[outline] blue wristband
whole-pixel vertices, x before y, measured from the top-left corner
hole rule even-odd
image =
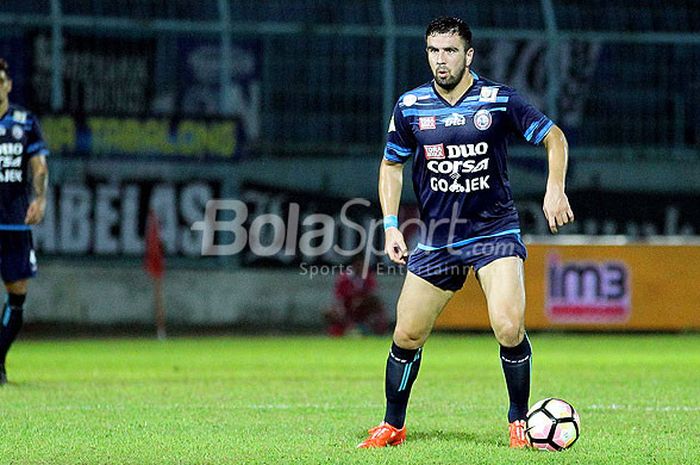
[[[385,215],[383,219],[384,230],[386,230],[392,227],[398,228],[398,219],[396,215]]]

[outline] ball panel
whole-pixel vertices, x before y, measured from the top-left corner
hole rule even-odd
[[[526,431],[529,436],[534,439],[544,440],[548,439],[550,435],[550,430],[554,427],[554,422],[542,411],[537,411],[529,417],[526,423]]]
[[[578,431],[575,424],[571,421],[566,421],[559,423],[556,427],[551,441],[561,448],[566,448],[572,445],[574,441],[578,438]]]
[[[553,399],[548,402],[546,406],[546,410],[550,412],[555,418],[571,417],[573,412],[571,406],[566,402],[562,400],[558,399]]]

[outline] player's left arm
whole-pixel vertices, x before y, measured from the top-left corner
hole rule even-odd
[[[567,196],[565,192],[565,181],[567,169],[568,157],[568,143],[564,134],[558,126],[553,125],[542,141],[546,149],[548,158],[548,176],[545,196],[544,197],[543,208],[544,214],[549,224],[550,231],[553,233],[558,233],[558,228],[566,224],[574,221],[574,215]]]
[[[29,159],[32,176],[33,198],[28,208],[25,219],[25,223],[31,225],[37,224],[41,222],[44,216],[46,204],[46,195],[48,183],[48,177],[49,173],[45,155],[35,155]]]

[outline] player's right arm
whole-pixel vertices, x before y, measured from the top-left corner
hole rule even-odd
[[[390,217],[397,218],[399,209],[403,180],[403,163],[389,161],[385,157],[380,165],[379,180],[379,196],[383,214],[385,218]],[[401,264],[405,264],[408,252],[403,235],[399,229],[395,226],[385,227],[385,252],[394,263]]]
[[[400,102],[395,106],[389,126],[386,146],[383,159],[380,167],[378,188],[380,201],[384,217],[385,241],[385,252],[394,263],[401,264],[406,264],[408,252],[402,232],[398,228],[398,215],[403,182],[403,164],[412,157],[417,144],[409,123],[402,114],[402,106]]]

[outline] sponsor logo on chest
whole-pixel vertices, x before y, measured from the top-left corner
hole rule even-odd
[[[453,113],[443,120],[445,127],[460,126],[464,126],[466,122],[466,118],[462,115],[458,113]]]
[[[445,144],[424,145],[425,158],[429,160],[442,160],[446,158],[450,159],[459,158],[464,158],[473,157],[479,155],[485,155],[488,150],[488,144],[485,142],[480,142],[476,144],[444,145]]]
[[[432,130],[436,129],[436,117],[434,116],[430,116],[428,117],[419,117],[419,130],[423,131],[424,130]]]
[[[15,156],[23,154],[23,144],[19,143],[0,143],[0,156]]]
[[[425,158],[429,160],[441,160],[445,158],[445,149],[444,144],[437,144],[433,145],[424,145]]]

